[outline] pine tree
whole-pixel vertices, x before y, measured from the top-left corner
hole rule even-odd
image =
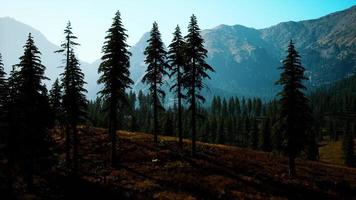
[[[263,128],[262,126],[260,137],[261,135],[260,145],[260,149],[264,151],[270,152],[272,150],[271,137],[271,131],[270,120],[271,119],[267,118],[263,121]]]
[[[305,150],[306,152],[306,156],[308,160],[312,160],[314,161],[318,160],[319,156],[319,152],[317,140],[316,136],[316,132],[315,127],[307,132],[307,138]]]
[[[167,135],[175,135],[174,132],[174,127],[173,120],[171,115],[172,115],[170,111],[168,111],[168,113],[167,111],[165,115],[164,126],[164,134]]]
[[[158,142],[159,129],[158,118],[159,120],[158,113],[159,110],[165,110],[161,104],[160,99],[165,96],[165,92],[161,88],[163,81],[163,77],[168,74],[166,70],[168,67],[166,60],[166,52],[164,48],[163,43],[161,40],[161,35],[158,29],[158,24],[154,21],[150,34],[150,39],[147,41],[148,45],[143,53],[146,57],[145,62],[148,66],[145,74],[142,80],[142,82],[149,85],[149,89],[153,102],[153,125],[154,143],[157,144]]]
[[[0,53],[0,144],[5,144],[5,154],[8,158],[8,161],[9,161],[10,161],[9,156],[9,151],[8,147],[9,143],[9,131],[8,108],[8,103],[9,94],[8,81],[6,78],[6,74],[4,70],[4,66],[2,62],[2,56]],[[8,182],[7,182],[10,194],[11,196],[12,188],[12,182],[11,171],[14,167],[10,165],[10,162],[9,162],[8,163],[6,167],[7,175]]]
[[[249,142],[250,138],[249,139],[249,134],[251,130],[251,123],[250,118],[246,116],[247,117],[243,117],[244,127],[243,125],[242,138],[242,144],[244,147],[248,147],[249,146]]]
[[[58,79],[56,79],[55,82],[54,82],[49,94],[49,99],[51,111],[53,119],[52,126],[61,125],[62,123],[63,118],[62,99],[62,88],[60,84]]]
[[[235,113],[238,118],[241,114],[241,108],[239,98],[235,97]]]
[[[195,155],[196,151],[196,128],[197,108],[197,104],[206,100],[201,94],[201,90],[206,86],[202,81],[207,78],[210,79],[208,73],[214,71],[212,67],[206,63],[207,51],[203,46],[204,41],[200,34],[200,29],[197,23],[197,18],[192,14],[191,20],[188,27],[188,33],[185,37],[186,43],[185,53],[186,61],[187,66],[184,74],[183,81],[187,90],[187,100],[189,105],[190,105],[189,109],[191,112],[191,117],[192,155]]]
[[[66,67],[69,65],[70,57],[70,52],[74,50],[75,46],[77,46],[80,44],[74,41],[78,38],[73,34],[72,29],[71,23],[72,22],[68,21],[67,25],[64,31],[65,39],[65,41],[60,45],[61,49],[54,52],[57,53],[63,53],[65,57]]]
[[[209,142],[211,143],[215,143],[218,139],[218,134],[217,136],[218,128],[218,123],[216,118],[213,114],[210,125],[210,131]]]
[[[86,99],[85,94],[87,92],[83,85],[87,83],[84,80],[84,75],[81,71],[79,62],[71,50],[68,66],[64,69],[66,70],[61,74],[62,78],[63,90],[63,106],[67,127],[70,129],[68,130],[69,136],[67,137],[69,145],[69,153],[72,145],[73,149],[72,155],[73,163],[72,169],[75,176],[78,169],[78,148],[79,142],[77,126],[81,123],[85,121],[87,117],[87,105],[88,103]]]
[[[18,132],[16,143],[14,148],[20,149],[21,155],[25,162],[25,169],[26,175],[25,179],[28,187],[31,191],[33,184],[34,162],[35,158],[41,156],[41,154],[48,151],[47,138],[48,140],[48,127],[49,125],[47,117],[48,113],[47,112],[48,105],[45,85],[41,82],[49,78],[44,77],[45,66],[41,65],[40,53],[34,42],[33,38],[30,33],[24,47],[24,55],[20,57],[20,63],[15,66],[19,68],[19,70],[15,76],[18,86],[18,98],[16,98],[16,105],[19,108],[20,112],[16,114],[19,120],[17,124],[20,128],[20,132]]]
[[[235,125],[233,118],[234,117],[229,116],[225,117],[227,118],[226,123],[226,138],[227,142],[225,143],[232,144],[234,143],[234,123]]]
[[[6,74],[4,70],[4,66],[2,62],[2,57],[0,53],[0,133],[1,131],[0,138],[0,143],[6,143],[5,138],[7,138],[7,129],[6,110],[8,94],[8,87],[7,83]]]
[[[247,105],[246,109],[248,117],[251,117],[252,115],[252,100],[250,98],[247,100],[247,104],[246,107]]]
[[[224,118],[222,116],[219,123],[218,133],[217,138],[215,142],[219,144],[225,144],[226,140],[225,122]]]
[[[132,132],[138,131],[140,128],[139,123],[138,125],[136,114],[132,114],[130,119],[129,126],[129,130]]]
[[[140,90],[138,94],[138,98],[139,110],[137,111],[138,115],[138,122],[140,125],[140,131],[147,132],[149,132],[151,115],[151,111],[150,106],[151,102],[148,96],[144,95],[142,91]]]
[[[6,156],[8,160],[8,185],[11,193],[13,186],[13,178],[12,171],[15,167],[18,160],[21,160],[21,149],[17,147],[20,143],[17,139],[20,134],[19,121],[21,108],[18,105],[18,101],[19,97],[18,92],[19,84],[18,77],[18,73],[14,64],[11,69],[7,83],[8,87],[8,96],[6,110],[7,133],[6,142],[7,140]]]
[[[71,52],[73,52],[75,47],[79,45],[80,44],[74,41],[78,38],[73,34],[72,29],[72,27],[70,21],[68,21],[67,25],[64,31],[65,39],[61,45],[60,44],[61,49],[54,52],[57,53],[63,53],[63,54],[65,58],[64,60],[66,69],[69,69],[70,56]],[[70,156],[70,142],[69,123],[65,123],[65,131],[66,139],[65,144],[66,158],[65,156],[67,168],[69,168],[71,159]],[[62,83],[64,87],[69,87],[68,83]]]
[[[260,98],[257,98],[255,104],[255,116],[257,117],[261,116],[262,112],[262,102]]]
[[[108,34],[105,38],[106,40],[103,47],[103,53],[102,62],[99,67],[98,71],[101,75],[97,83],[104,85],[100,93],[109,107],[107,108],[109,117],[109,134],[111,138],[111,162],[113,166],[116,162],[116,134],[118,119],[118,113],[119,105],[127,105],[128,103],[125,95],[125,91],[133,82],[130,78],[129,65],[130,67],[130,61],[129,61],[131,54],[128,50],[129,46],[126,42],[128,35],[126,34],[126,30],[123,26],[121,19],[120,13],[118,10],[113,20],[112,26],[107,32]],[[125,113],[121,113],[122,116]]]
[[[249,143],[250,148],[256,150],[258,146],[258,125],[256,120],[254,118],[252,121],[252,126],[251,126],[249,138],[250,138],[250,145]]]
[[[221,113],[223,117],[225,117],[229,114],[228,109],[228,107],[226,99],[224,98],[222,102],[222,113]]]
[[[236,116],[236,114],[235,103],[234,98],[230,97],[228,101],[228,111],[230,116]]]
[[[185,64],[184,55],[184,45],[185,45],[179,26],[177,26],[173,35],[174,36],[172,41],[170,45],[169,46],[168,58],[169,60],[171,73],[170,74],[171,78],[173,76],[175,77],[175,81],[173,85],[171,86],[170,91],[174,91],[178,101],[178,135],[179,141],[178,139],[178,144],[181,150],[183,148],[182,117],[182,101],[185,97],[186,96],[182,93],[184,88],[183,87],[183,81],[182,79],[184,71]]]
[[[276,83],[283,86],[282,91],[278,94],[280,98],[279,102],[280,104],[280,116],[279,122],[280,122],[278,131],[282,134],[286,141],[284,143],[286,144],[285,149],[289,159],[289,173],[292,177],[296,174],[295,165],[295,158],[302,149],[305,142],[306,134],[310,129],[312,117],[311,114],[311,110],[309,106],[309,101],[302,91],[306,89],[302,82],[302,81],[307,79],[304,75],[305,68],[302,67],[300,57],[295,49],[293,42],[291,40],[287,50],[288,54],[286,58],[283,62],[283,66],[279,68],[282,70],[280,78]]]

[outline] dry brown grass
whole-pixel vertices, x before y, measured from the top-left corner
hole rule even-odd
[[[333,164],[340,165],[344,166],[344,161],[342,149],[342,140],[334,142],[333,141],[324,143],[319,149],[320,159],[320,161]],[[355,152],[356,154],[356,150],[355,148]],[[356,144],[356,139],[355,142]]]
[[[356,169],[319,162],[297,160],[297,177],[291,179],[287,174],[287,161],[284,157],[268,153],[248,150],[232,146],[209,144],[198,142],[198,154],[195,158],[190,156],[190,140],[184,140],[184,152],[177,151],[176,138],[167,136],[161,136],[159,146],[153,145],[153,135],[142,133],[134,133],[122,131],[118,132],[119,144],[117,148],[120,164],[113,169],[108,162],[110,148],[108,136],[104,129],[88,128],[81,128],[80,139],[80,179],[96,185],[119,193],[126,198],[135,199],[311,199],[334,199],[341,198],[345,195],[350,197],[355,194],[356,182]],[[63,136],[57,132],[54,136],[60,149],[63,149]],[[64,167],[58,165],[59,169]]]

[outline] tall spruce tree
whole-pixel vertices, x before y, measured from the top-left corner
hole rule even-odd
[[[278,94],[280,107],[278,131],[282,134],[285,141],[285,150],[289,159],[289,172],[290,176],[294,176],[296,174],[295,165],[295,159],[302,149],[306,139],[306,135],[310,128],[312,119],[311,110],[309,106],[309,101],[303,91],[307,89],[303,84],[303,80],[308,80],[304,75],[305,68],[301,65],[301,61],[292,41],[290,41],[287,52],[288,54],[285,60],[283,60],[283,66],[279,68],[282,72],[279,79],[276,84],[280,84],[283,88],[282,91]]]
[[[74,41],[78,38],[73,34],[72,29],[71,22],[69,21],[68,20],[66,28],[64,29],[65,41],[59,46],[62,48],[54,52],[57,53],[63,53],[65,57],[65,62],[67,67],[69,65],[70,57],[70,52],[74,50],[75,46],[77,46],[80,44]]]
[[[79,45],[80,44],[74,41],[78,38],[73,34],[72,29],[71,22],[69,21],[68,20],[66,28],[64,30],[65,39],[60,46],[62,48],[54,52],[57,53],[63,53],[65,59],[62,60],[65,62],[65,68],[69,70],[70,56],[71,52],[73,52],[75,47]],[[66,162],[67,167],[68,169],[71,163],[70,152],[70,133],[68,120],[66,120],[65,125],[65,130],[66,140],[65,144],[66,158],[65,156]],[[69,83],[64,83],[63,81],[63,86],[68,88],[69,87]]]
[[[178,144],[181,150],[183,147],[183,135],[182,131],[183,127],[182,122],[182,100],[186,97],[183,93],[184,88],[183,87],[183,82],[182,78],[184,74],[185,61],[184,58],[184,47],[185,43],[181,34],[181,32],[179,27],[177,24],[177,26],[174,33],[173,34],[173,39],[170,45],[169,46],[168,57],[171,71],[170,76],[176,77],[175,78],[174,82],[170,89],[170,91],[174,91],[177,98],[178,108]]]
[[[258,125],[256,120],[254,118],[252,121],[251,128],[249,134],[249,140],[250,138],[249,144],[250,148],[255,150],[256,149],[258,148]]]
[[[205,99],[201,94],[201,90],[206,86],[203,81],[206,78],[210,79],[209,72],[214,72],[214,69],[210,65],[206,63],[205,59],[207,58],[207,51],[203,46],[204,41],[200,33],[200,29],[198,25],[196,16],[192,14],[188,28],[188,33],[185,37],[186,43],[185,53],[186,61],[187,66],[184,74],[183,81],[187,90],[187,100],[189,104],[189,109],[191,112],[191,116],[192,156],[196,153],[196,128],[197,109],[198,103],[206,101]]]
[[[8,97],[8,87],[7,83],[6,74],[4,70],[4,66],[2,62],[2,57],[0,53],[0,133],[1,131],[0,138],[0,144],[6,142],[7,134],[7,127],[6,112],[6,108]]]
[[[18,105],[18,91],[19,85],[18,76],[18,72],[15,65],[13,65],[11,70],[9,76],[7,83],[8,87],[8,96],[6,109],[7,133],[7,139],[6,137],[7,143],[6,154],[8,161],[8,187],[11,195],[12,190],[13,186],[13,178],[12,171],[15,167],[16,163],[21,159],[21,151],[22,149],[18,147],[20,143],[18,137],[20,134],[20,128],[19,124],[20,120],[20,111],[23,111]]]
[[[19,109],[17,124],[20,128],[18,133],[17,131],[16,141],[12,142],[15,146],[20,152],[20,156],[24,159],[25,175],[26,175],[25,179],[27,183],[28,188],[32,190],[33,182],[33,178],[35,159],[41,156],[43,152],[48,152],[48,147],[47,143],[48,135],[48,127],[49,125],[47,117],[48,105],[46,90],[45,85],[41,82],[49,78],[44,77],[45,66],[41,65],[40,53],[34,42],[33,38],[30,33],[24,47],[24,55],[20,57],[20,63],[15,66],[19,69],[15,76],[18,86],[18,98],[16,98],[16,105]]]
[[[67,137],[69,145],[69,153],[72,145],[73,147],[72,157],[73,161],[73,166],[70,166],[74,175],[77,173],[78,167],[78,148],[79,142],[77,126],[81,123],[85,121],[87,116],[87,105],[88,103],[84,94],[88,91],[84,87],[85,82],[84,79],[84,75],[81,71],[79,62],[75,56],[75,54],[71,51],[68,65],[65,69],[65,71],[61,74],[62,78],[63,96],[63,108],[66,121],[65,122],[70,130],[68,130],[69,136]]]
[[[146,57],[145,62],[148,66],[145,74],[142,80],[142,82],[149,85],[149,89],[151,96],[153,100],[153,121],[154,143],[158,144],[159,125],[158,121],[159,117],[158,116],[159,110],[165,110],[161,104],[160,99],[164,98],[165,92],[160,88],[163,84],[163,77],[168,74],[167,70],[168,66],[166,59],[166,52],[164,48],[163,42],[161,40],[161,35],[158,28],[158,25],[155,21],[152,28],[150,32],[150,39],[147,41],[148,45],[143,53]]]
[[[59,82],[58,77],[53,84],[49,94],[49,97],[50,107],[53,119],[52,122],[52,126],[54,127],[58,125],[62,125],[63,116],[62,101],[62,88],[60,83]]]
[[[263,122],[263,123],[260,136],[260,149],[264,151],[270,152],[272,149],[271,134],[271,130],[270,119],[267,117]]]
[[[119,105],[126,104],[125,90],[130,87],[133,82],[130,78],[129,68],[130,64],[129,60],[131,54],[128,50],[129,47],[126,41],[128,36],[121,20],[120,12],[118,10],[113,19],[112,27],[107,31],[108,35],[104,38],[106,39],[102,50],[104,54],[102,57],[102,62],[99,67],[98,72],[102,74],[98,81],[99,84],[103,84],[103,89],[99,92],[108,106],[107,108],[109,117],[109,133],[111,137],[111,162],[113,166],[116,161],[116,135]]]

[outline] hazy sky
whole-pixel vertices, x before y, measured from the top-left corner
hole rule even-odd
[[[194,13],[198,18],[199,25],[203,29],[209,29],[221,24],[233,25],[238,24],[256,28],[264,28],[285,21],[296,21],[315,18],[356,5],[356,0],[0,0],[0,17],[10,16],[39,30],[52,42],[58,45],[63,39],[63,30],[66,24],[67,20],[71,20],[74,33],[78,36],[81,46],[77,49],[80,59],[91,62],[99,58],[101,54],[101,47],[105,36],[105,32],[110,26],[114,15],[117,10],[120,10],[125,28],[127,29],[129,34],[128,43],[133,46],[144,33],[150,30],[152,25],[153,21],[157,21],[165,43],[170,42],[172,33],[176,25],[179,24],[184,34],[190,17]]]

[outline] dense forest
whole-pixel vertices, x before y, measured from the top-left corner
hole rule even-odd
[[[299,54],[290,40],[283,63],[279,67],[281,74],[276,83],[282,87],[274,99],[264,100],[257,98],[232,97],[226,98],[215,96],[211,102],[206,102],[201,92],[206,86],[204,82],[217,66],[211,66],[206,62],[207,54],[196,17],[191,16],[187,36],[182,36],[178,25],[175,30],[173,40],[166,51],[163,44],[157,22],[153,23],[148,44],[144,52],[147,69],[142,81],[150,89],[136,93],[131,90],[133,82],[130,78],[129,61],[130,54],[126,41],[128,36],[122,22],[120,13],[117,12],[105,38],[102,61],[98,70],[100,76],[98,83],[103,87],[95,100],[87,101],[84,76],[75,52],[78,44],[69,21],[64,31],[64,41],[57,53],[63,54],[63,72],[48,90],[44,83],[46,67],[41,64],[41,54],[35,43],[35,39],[29,34],[18,64],[13,66],[13,70],[7,76],[0,58],[0,126],[1,130],[0,141],[2,154],[7,160],[5,170],[8,177],[10,192],[19,173],[23,175],[28,190],[32,190],[34,183],[34,175],[54,165],[55,161],[53,154],[53,131],[58,130],[65,135],[65,154],[64,161],[68,175],[75,177],[80,173],[79,132],[80,126],[97,127],[105,128],[110,136],[110,161],[112,168],[119,164],[117,152],[118,139],[117,130],[150,133],[156,146],[160,146],[162,142],[160,135],[173,136],[177,138],[178,153],[183,149],[183,138],[191,140],[191,157],[200,153],[196,146],[196,141],[236,146],[248,149],[263,151],[288,156],[289,176],[296,176],[295,158],[319,160],[318,146],[324,140],[342,140],[345,165],[355,166],[354,143],[353,139],[356,135],[356,75],[351,76],[334,84],[306,91],[304,69]],[[166,76],[174,80],[169,90],[176,98],[172,107],[163,103],[167,91],[162,89]]]
[[[282,140],[274,128],[278,115],[278,103],[276,100],[264,101],[259,98],[250,98],[238,97],[222,98],[216,95],[209,104],[200,106],[199,111],[202,117],[198,121],[197,125],[198,135],[198,139],[205,142],[234,145],[249,148],[280,153],[282,149]],[[356,82],[356,76],[353,75],[334,84],[313,90],[308,93],[313,114],[313,135],[315,142],[310,138],[312,142],[309,147],[309,153],[306,149],[304,156],[310,159],[318,160],[317,143],[323,140],[334,140],[341,139],[346,132],[355,133],[355,126],[353,121],[356,110],[355,104],[356,100],[355,88]],[[153,132],[153,123],[150,117],[152,114],[151,99],[149,94],[145,94],[141,91],[137,94],[130,92],[125,95],[129,105],[122,108],[124,114],[120,116],[121,128],[125,130],[137,132],[145,132],[149,133]],[[160,128],[162,135],[178,136],[178,107],[176,103],[172,106],[167,108],[160,113]],[[107,114],[102,111],[105,106],[102,100],[99,98],[89,102],[88,109],[88,113],[89,117],[88,124],[97,127],[107,128]],[[189,138],[189,120],[188,109],[183,109],[183,138]],[[349,115],[349,120],[345,119]]]

